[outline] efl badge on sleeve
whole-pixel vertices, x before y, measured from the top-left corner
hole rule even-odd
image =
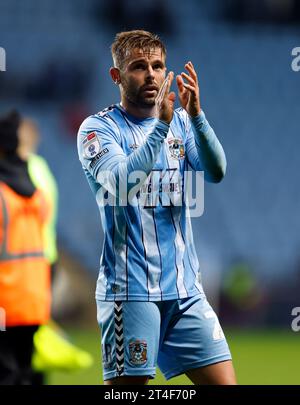
[[[135,365],[142,365],[146,363],[147,361],[147,343],[144,341],[137,340],[133,342],[132,341],[129,345],[130,357],[130,362]]]
[[[182,139],[176,138],[172,138],[168,140],[168,145],[170,154],[172,158],[179,160],[183,159],[185,155],[184,145]]]
[[[100,151],[101,150],[101,146],[98,138],[95,132],[92,132],[88,134],[87,135],[83,142],[84,154],[84,156],[88,159],[90,159],[97,155]]]

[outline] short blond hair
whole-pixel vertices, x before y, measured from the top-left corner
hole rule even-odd
[[[166,57],[166,49],[163,43],[159,37],[155,34],[142,30],[133,30],[131,31],[127,31],[121,32],[117,34],[114,41],[111,46],[111,52],[115,67],[122,69],[126,60],[126,59],[131,51],[136,48],[141,49],[146,53],[150,53],[154,48],[160,48],[164,57]]]

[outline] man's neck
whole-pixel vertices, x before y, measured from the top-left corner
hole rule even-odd
[[[127,113],[139,119],[150,118],[156,117],[157,116],[157,112],[156,105],[152,106],[148,106],[144,107],[138,106],[132,103],[126,99],[122,98],[121,105]]]

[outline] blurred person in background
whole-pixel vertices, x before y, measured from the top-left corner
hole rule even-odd
[[[219,183],[225,174],[226,160],[223,149],[201,108],[197,74],[191,62],[185,64],[186,71],[176,77],[179,99],[182,108],[174,110],[175,93],[169,91],[175,74],[170,71],[166,77],[166,48],[157,35],[141,30],[118,33],[112,46],[113,67],[109,70],[112,80],[120,88],[121,102],[85,119],[78,132],[78,153],[85,174],[99,206],[105,237],[96,292],[98,319],[102,334],[103,369],[105,384],[146,384],[150,378],[154,378],[157,363],[167,380],[179,374],[186,374],[194,384],[236,384],[229,348],[217,317],[207,300],[202,286],[199,265],[195,250],[188,208],[182,200],[180,204],[172,203],[178,196],[182,198],[180,184],[189,163],[195,171],[204,171],[204,178],[213,183]],[[166,181],[169,186],[169,203],[162,205],[162,186],[166,189]],[[135,184],[129,181],[130,175],[135,175]],[[171,174],[162,185],[162,180],[171,170]],[[134,186],[135,194],[129,197]]]
[[[58,261],[57,238],[56,233],[58,202],[58,187],[54,176],[45,158],[37,154],[37,150],[39,145],[40,139],[39,130],[36,123],[32,120],[27,118],[23,120],[19,133],[19,143],[17,151],[22,160],[28,162],[28,170],[30,178],[37,189],[42,190],[47,202],[48,208],[49,206],[47,220],[43,229],[44,244],[45,250],[45,255],[50,264],[52,272],[52,281]]]
[[[47,323],[50,315],[50,299],[51,295],[50,278],[50,265],[44,253],[44,227],[49,214],[49,205],[43,193],[37,189],[30,177],[27,162],[18,149],[20,136],[24,122],[18,112],[14,111],[0,117],[0,225],[1,229],[0,236],[1,251],[0,256],[0,307],[4,309],[6,314],[6,331],[0,332],[0,384],[9,385],[24,385],[31,384],[32,374],[31,364],[33,349],[33,337],[39,326]]]
[[[28,162],[28,169],[30,178],[37,189],[41,190],[47,202],[48,210],[48,215],[43,227],[44,252],[51,268],[51,279],[53,283],[57,270],[58,260],[57,237],[56,232],[58,205],[58,189],[56,180],[45,158],[37,154],[40,138],[39,130],[37,124],[32,120],[27,118],[23,120],[19,133],[19,139],[18,154],[24,161]],[[34,336],[34,349],[32,361],[33,370],[32,379],[32,384],[39,385],[46,383],[46,374],[53,371],[63,371],[68,372],[83,369],[88,367],[93,363],[90,354],[77,347],[69,341],[66,333],[52,320],[46,325],[40,326]]]

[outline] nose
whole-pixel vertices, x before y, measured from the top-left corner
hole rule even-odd
[[[147,79],[154,79],[154,71],[151,65],[149,65],[147,71]]]

